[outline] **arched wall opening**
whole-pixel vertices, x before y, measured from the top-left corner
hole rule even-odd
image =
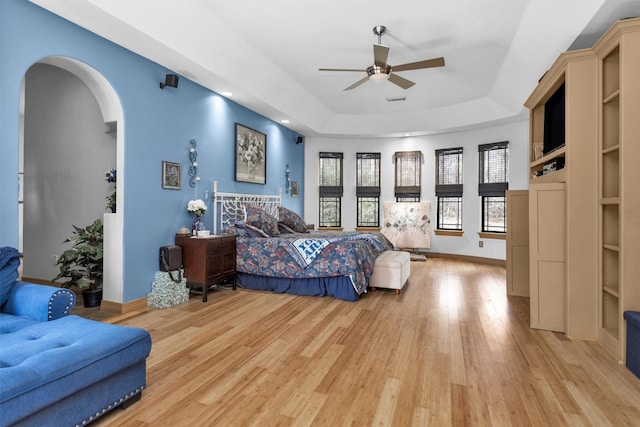
[[[52,182],[42,182],[43,177],[39,175],[38,166],[45,164],[54,178],[65,173],[67,169],[75,167],[73,162],[61,162],[58,170],[45,163],[50,159],[64,155],[56,150],[54,139],[48,142],[46,132],[33,131],[34,126],[30,126],[28,94],[25,82],[30,73],[49,67],[60,75],[70,73],[84,83],[97,102],[98,126],[102,126],[97,132],[106,135],[95,139],[115,140],[115,165],[110,159],[110,166],[90,172],[92,179],[100,178],[104,183],[104,191],[113,191],[104,180],[104,170],[115,166],[118,176],[116,191],[116,213],[103,213],[106,200],[98,209],[97,215],[101,215],[104,223],[104,269],[103,300],[120,304],[123,300],[123,216],[125,187],[123,113],[119,98],[111,85],[103,75],[93,68],[84,63],[69,57],[51,56],[42,59],[34,64],[26,73],[21,87],[20,108],[21,115],[20,126],[20,169],[24,174],[24,199],[20,217],[20,245],[28,251],[30,246],[35,253],[40,249],[32,243],[37,240],[36,230],[46,228],[46,224],[60,213],[48,208],[53,202],[60,203],[57,198],[64,198],[64,193],[82,190],[83,183],[81,179],[72,182],[71,188],[55,191],[54,183],[55,179],[49,178]],[[31,257],[27,251],[24,276],[30,276],[30,269],[37,275],[47,276],[55,262],[56,253],[38,253],[38,257]],[[50,95],[61,98],[66,94],[59,88],[49,88],[40,80],[41,99],[54,105],[57,100],[46,99]],[[90,148],[79,146],[75,162],[94,160]],[[55,114],[40,114],[39,120],[46,122],[61,119]],[[29,139],[38,134],[40,152],[34,152]],[[37,258],[36,262],[44,264],[36,268],[30,267],[28,263],[31,258]],[[58,138],[64,138],[64,125],[58,124]],[[83,205],[76,200],[72,209],[83,209]],[[70,222],[66,236],[73,231]],[[74,117],[66,117],[62,120],[74,120]],[[39,156],[37,162],[32,161],[35,155]],[[100,151],[98,146],[95,154],[99,156]],[[73,101],[60,99],[60,103]],[[41,279],[52,279],[52,275]],[[48,192],[48,186],[54,189]],[[25,166],[30,173],[25,173]],[[89,224],[72,224],[82,226]],[[71,106],[68,111],[74,111]]]

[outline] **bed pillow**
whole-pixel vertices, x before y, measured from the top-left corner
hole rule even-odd
[[[278,227],[277,220],[262,209],[250,205],[245,208],[246,215],[245,224],[256,228],[265,233],[269,238],[280,234]]]
[[[284,225],[290,229],[298,233],[308,233],[309,231],[305,222],[298,214],[288,209],[283,207],[279,207],[279,217],[278,222]]]
[[[250,225],[243,222],[236,222],[235,229],[238,235],[248,237],[271,237],[263,231],[255,227]]]
[[[278,227],[281,234],[297,234],[295,231],[285,225],[281,222],[278,222]]]
[[[219,233],[217,234],[224,235],[235,235],[239,237],[249,237],[246,230],[239,225],[239,223],[235,223],[235,224],[228,226],[225,228]]]

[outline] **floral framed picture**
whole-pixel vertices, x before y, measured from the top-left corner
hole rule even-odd
[[[162,189],[181,189],[181,164],[167,161],[162,161]]]
[[[235,135],[236,139],[235,150],[235,181],[246,182],[260,184],[266,184],[266,166],[267,138],[266,134],[261,133],[245,126],[236,123],[236,130]]]

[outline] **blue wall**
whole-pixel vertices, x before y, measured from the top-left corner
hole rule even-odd
[[[285,164],[296,165],[291,171],[291,179],[300,182],[300,190],[304,190],[304,147],[295,143],[296,133],[181,76],[178,88],[159,89],[159,83],[170,70],[156,64],[23,0],[1,0],[0,5],[0,173],[0,246],[18,246],[19,95],[21,83],[28,68],[43,58],[54,55],[72,57],[89,65],[104,75],[119,96],[124,113],[125,168],[124,229],[124,302],[140,298],[148,294],[157,266],[157,253],[160,246],[172,243],[176,230],[182,226],[190,227],[191,217],[186,210],[187,201],[194,198],[203,198],[213,181],[218,181],[221,191],[261,194],[274,194],[285,185]],[[234,182],[234,146],[235,122],[267,134],[267,185]],[[161,165],[163,160],[182,163],[182,190],[166,190],[161,187]],[[196,193],[188,184],[188,146],[191,138],[197,139],[199,173],[201,180]],[[283,205],[303,215],[303,192],[298,198],[283,197]],[[212,216],[209,208],[204,221],[210,229]]]

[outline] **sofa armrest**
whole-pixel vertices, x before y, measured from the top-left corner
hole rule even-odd
[[[5,313],[32,318],[36,320],[47,321],[68,315],[75,305],[76,299],[74,292],[67,289],[44,285],[40,285],[19,281],[15,281],[8,299],[2,311]]]

